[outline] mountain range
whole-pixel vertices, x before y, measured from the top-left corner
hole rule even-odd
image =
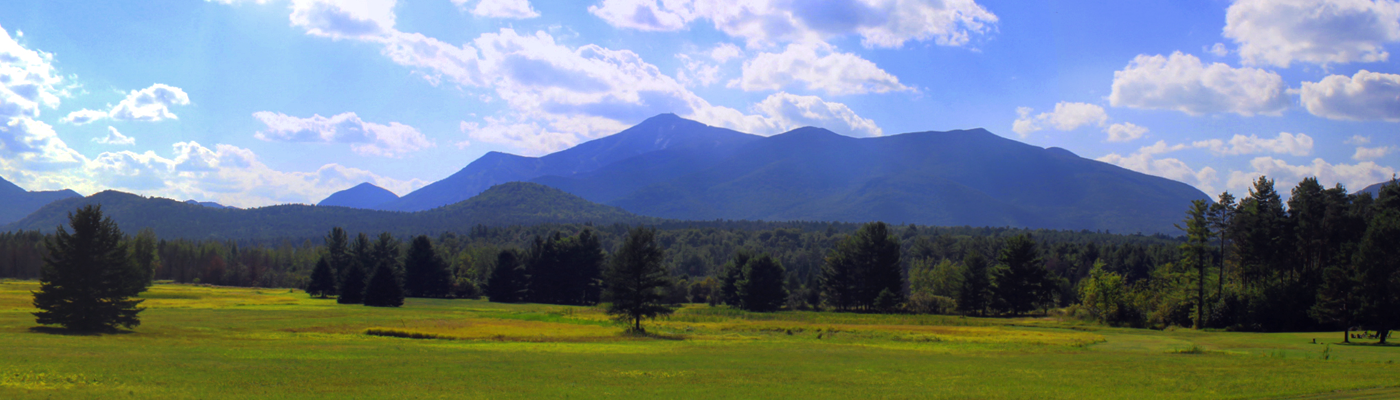
[[[883,137],[851,138],[817,127],[804,127],[766,138],[708,125],[663,113],[621,132],[541,157],[526,157],[497,152],[488,153],[447,178],[372,208],[397,211],[427,210],[465,199],[492,185],[513,181],[530,181],[554,187],[593,202],[615,206],[640,215],[683,220],[743,219],[760,220],[882,221],[903,224],[992,226],[1107,231],[1123,233],[1179,233],[1175,226],[1192,200],[1210,198],[1192,186],[1081,157],[1061,148],[1042,148],[1003,138],[983,129],[908,133]]]
[[[7,224],[21,219],[45,205],[58,200],[82,196],[74,191],[67,189],[55,191],[28,191],[0,177],[0,225]]]

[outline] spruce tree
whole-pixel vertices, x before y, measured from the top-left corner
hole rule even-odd
[[[406,255],[404,263],[404,279],[403,286],[405,297],[420,297],[441,298],[446,297],[450,294],[452,287],[452,276],[445,262],[436,252],[429,238],[425,235],[420,235],[413,240]]]
[[[753,251],[746,249],[741,249],[736,251],[731,261],[723,265],[719,272],[719,297],[718,302],[736,307],[740,305],[740,298],[738,294],[738,282],[742,279],[744,266],[754,257]]]
[[[1023,234],[1008,238],[998,260],[1003,265],[995,273],[995,292],[999,306],[1013,316],[1032,309],[1047,296],[1046,278],[1047,273],[1035,242],[1028,235]]]
[[[527,287],[528,277],[521,262],[521,258],[517,250],[503,250],[498,254],[496,264],[487,283],[486,292],[489,302],[514,303],[523,301]]]
[[[670,284],[670,278],[662,263],[664,252],[657,243],[655,230],[641,227],[631,229],[603,275],[605,284],[604,300],[608,302],[607,313],[622,321],[630,322],[632,332],[645,332],[639,322],[644,318],[653,318],[660,315],[669,315],[674,310],[666,304],[663,289]]]
[[[140,324],[138,313],[144,309],[136,307],[144,300],[130,299],[145,290],[146,286],[135,284],[134,276],[143,276],[131,259],[127,247],[122,243],[123,235],[111,218],[103,216],[99,206],[88,205],[69,214],[69,222],[73,230],[71,234],[60,225],[53,237],[44,242],[48,252],[41,271],[40,288],[34,295],[33,305],[42,311],[34,313],[38,324],[56,324],[75,331],[111,331],[119,327],[132,328]]]
[[[1207,258],[1210,254],[1209,241],[1211,236],[1208,219],[1209,208],[1205,200],[1193,200],[1184,220],[1185,226],[1177,225],[1178,229],[1185,231],[1187,240],[1179,247],[1182,251],[1182,264],[1196,271],[1195,314],[1193,318],[1193,329],[1201,329],[1205,323],[1204,319],[1206,306],[1205,299],[1205,286],[1206,272],[1208,268]]]
[[[364,305],[379,307],[400,307],[404,302],[404,293],[402,285],[393,266],[388,262],[381,262],[377,267],[365,290]]]
[[[958,307],[964,315],[975,314],[979,316],[985,315],[991,293],[988,260],[975,250],[971,250],[964,258],[962,262],[965,268],[961,287],[959,291]]]
[[[1385,343],[1387,335],[1400,324],[1400,245],[1400,196],[1400,187],[1393,179],[1391,184],[1382,187],[1380,195],[1373,204],[1373,213],[1355,257],[1357,273],[1359,277],[1360,315],[1367,327],[1378,331],[1381,343]]]
[[[309,283],[305,290],[309,295],[324,298],[336,292],[335,279],[332,269],[327,261],[325,256],[321,256],[318,260],[311,274]]]
[[[781,308],[787,301],[788,292],[784,285],[785,268],[768,254],[763,254],[750,260],[743,265],[742,277],[736,285],[740,308],[750,311],[765,312],[775,311]]]
[[[130,241],[130,252],[134,266],[129,285],[142,292],[153,283],[157,269],[160,264],[160,258],[157,249],[158,240],[152,228],[145,228],[140,231],[137,236]]]
[[[855,233],[842,240],[826,258],[822,271],[822,288],[828,304],[840,310],[855,308],[870,309],[881,292],[889,291],[890,301],[903,304],[903,273],[900,260],[901,252],[899,241],[883,222],[872,222],[864,225]]]
[[[355,261],[349,246],[349,241],[345,230],[340,227],[334,227],[328,234],[324,240],[327,248],[327,261],[332,270],[337,282],[344,276],[346,271]]]
[[[346,271],[340,282],[339,291],[337,302],[343,304],[362,304],[364,301],[366,279],[364,269],[357,261],[346,267]]]

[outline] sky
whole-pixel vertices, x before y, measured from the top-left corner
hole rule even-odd
[[[1392,0],[1187,0],[1153,1],[866,0],[153,0],[133,1],[6,0],[0,8],[0,176],[29,190],[73,189],[84,195],[110,189],[151,196],[216,202],[241,207],[317,202],[334,192],[368,181],[401,195],[448,176],[491,150],[536,157],[615,133],[659,113],[673,113],[708,124],[766,136],[810,125],[857,137],[976,128],[1041,147],[1060,147],[1089,158],[1190,184],[1213,196],[1227,190],[1241,197],[1259,175],[1271,177],[1284,195],[1305,176],[1353,190],[1392,178],[1400,164],[1400,65],[1389,52],[1400,50],[1400,2]]]

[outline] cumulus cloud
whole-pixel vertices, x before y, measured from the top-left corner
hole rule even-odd
[[[1209,149],[1213,153],[1217,155],[1237,155],[1267,153],[1287,154],[1298,156],[1305,156],[1311,153],[1314,143],[1314,139],[1304,133],[1293,134],[1286,132],[1280,132],[1277,138],[1270,139],[1266,138],[1260,138],[1255,135],[1246,136],[1235,134],[1228,142],[1218,139],[1214,139],[1192,142],[1193,147]]]
[[[1228,55],[1229,51],[1223,43],[1216,43],[1209,47],[1203,49],[1208,53],[1209,53],[1218,57],[1223,57]]]
[[[677,54],[676,56],[682,63],[682,67],[677,70],[676,79],[688,87],[697,87],[708,86],[716,83],[721,80],[721,75],[720,66],[715,64],[698,59],[686,54]]]
[[[37,120],[43,108],[56,109],[65,93],[62,88],[63,78],[52,66],[52,54],[27,48],[19,43],[4,30],[0,28],[0,169],[8,177],[20,176],[29,173],[62,169],[78,166],[86,159],[63,141],[49,124]]]
[[[898,79],[873,63],[852,53],[842,53],[826,45],[791,44],[781,53],[761,53],[743,64],[742,77],[730,83],[730,87],[739,87],[746,91],[777,90],[799,84],[812,91],[822,91],[830,95],[881,93],[896,91],[912,91],[913,89],[900,83]]]
[[[1192,115],[1231,113],[1247,116],[1258,114],[1279,115],[1290,105],[1286,87],[1277,73],[1255,68],[1234,68],[1222,63],[1205,64],[1193,55],[1176,52],[1169,56],[1155,55],[1139,55],[1132,60],[1125,69],[1115,72],[1109,99],[1112,106],[1145,109],[1177,110]]]
[[[1156,158],[1157,155],[1173,152],[1188,148],[1185,144],[1169,145],[1164,141],[1159,141],[1152,145],[1143,147],[1127,157],[1113,152],[1096,160],[1142,173],[1158,176],[1190,184],[1207,193],[1213,193],[1215,189],[1214,185],[1218,178],[1218,173],[1214,168],[1206,166],[1196,170],[1179,159],[1175,158]]]
[[[1395,153],[1396,148],[1391,146],[1369,147],[1358,146],[1352,158],[1359,161],[1370,160],[1381,158],[1387,155]]]
[[[116,128],[109,126],[107,136],[99,138],[92,138],[93,141],[101,144],[116,145],[135,145],[135,139],[121,134]]]
[[[1272,65],[1286,68],[1295,61],[1323,65],[1337,63],[1386,61],[1389,55],[1385,50],[1385,44],[1400,41],[1400,4],[1393,0],[1238,0],[1228,7],[1224,35],[1238,43],[1238,51],[1244,63],[1251,65]]]
[[[1362,70],[1349,77],[1342,75],[1331,75],[1318,82],[1304,82],[1299,92],[1301,101],[1307,110],[1314,115],[1337,120],[1380,120],[1392,122],[1400,122],[1400,74],[1379,73]]]
[[[1308,177],[1316,177],[1325,187],[1341,182],[1346,188],[1359,189],[1371,184],[1390,179],[1396,172],[1395,168],[1380,165],[1371,161],[1360,162],[1355,164],[1332,164],[1321,158],[1314,159],[1311,164],[1291,165],[1285,161],[1265,156],[1255,158],[1249,163],[1253,171],[1231,171],[1227,184],[1230,188],[1240,190],[1247,188],[1260,176],[1266,176],[1278,182],[1296,182]]]
[[[60,123],[70,123],[76,125],[82,125],[106,118],[108,117],[108,112],[98,110],[83,109],[71,112],[66,116],[59,120]]]
[[[744,51],[737,46],[731,43],[721,43],[707,53],[715,61],[722,64],[730,60],[744,56]]]
[[[528,0],[479,0],[474,7],[471,8],[471,13],[478,16],[496,18],[523,19],[538,17],[540,14],[531,7]],[[474,0],[451,0],[455,4],[464,9]]]
[[[1030,115],[1033,109],[1026,107],[1017,107],[1018,118],[1013,122],[1013,131],[1023,138],[1029,133],[1041,130],[1047,127],[1062,131],[1070,131],[1089,125],[1104,126],[1108,120],[1108,115],[1102,107],[1093,104],[1073,102],[1058,102],[1053,111],[1041,113],[1034,116]]]
[[[1116,123],[1108,127],[1107,132],[1109,134],[1107,141],[1112,142],[1125,142],[1135,140],[1144,136],[1148,131],[1148,129],[1128,122]]]
[[[770,96],[754,106],[755,110],[768,117],[770,124],[783,131],[805,126],[817,126],[850,136],[863,137],[881,136],[884,132],[873,121],[859,116],[845,104],[825,101],[816,96],[802,96],[780,92]]]
[[[58,122],[82,125],[104,119],[109,119],[124,121],[147,121],[151,122],[179,118],[169,110],[171,106],[180,105],[188,105],[190,101],[188,95],[180,88],[158,83],[144,89],[130,91],[124,99],[107,110],[99,110],[83,109],[72,112]]]
[[[309,34],[337,39],[374,39],[382,37],[393,30],[396,17],[393,11],[397,0],[292,0],[291,24],[305,29]]]
[[[423,134],[413,127],[396,122],[385,125],[363,121],[353,112],[342,113],[328,118],[318,115],[307,118],[300,118],[267,111],[253,113],[254,117],[266,125],[267,129],[256,132],[255,137],[266,141],[340,143],[350,144],[352,150],[359,154],[393,157],[435,146]]]
[[[1365,145],[1371,143],[1371,138],[1366,136],[1354,135],[1344,141],[1345,144],[1360,145]]]
[[[917,1],[895,0],[844,0],[824,1],[818,7],[804,2],[780,0],[758,0],[739,2],[712,0],[605,0],[589,7],[589,11],[614,27],[647,31],[674,31],[684,29],[693,21],[708,20],[718,30],[732,37],[745,39],[750,47],[760,47],[775,43],[822,41],[831,37],[858,35],[866,48],[898,48],[910,41],[932,41],[940,45],[959,46],[967,44],[973,36],[993,32],[998,21],[996,16],[971,0]]]

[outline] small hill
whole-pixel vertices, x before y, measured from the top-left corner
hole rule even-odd
[[[713,127],[670,114],[660,114],[619,133],[580,144],[575,147],[540,157],[526,157],[497,152],[488,153],[447,178],[428,185],[398,199],[380,205],[377,209],[399,211],[422,211],[454,203],[471,197],[496,184],[517,181],[528,181],[546,176],[568,177],[588,173],[641,155],[669,150],[682,153],[697,152],[721,156],[740,145],[760,137],[722,128]],[[612,198],[634,189],[630,185],[653,183],[649,181],[632,181],[588,182],[571,185],[549,182],[557,187],[588,188],[577,190],[565,189],[589,199]],[[664,158],[657,161],[674,170],[675,164],[665,164],[679,159]],[[657,170],[665,178],[672,178],[675,174]]]
[[[351,232],[389,232],[396,235],[435,234],[446,231],[464,232],[476,225],[493,226],[591,222],[597,224],[650,222],[656,219],[637,216],[613,207],[588,202],[576,196],[538,184],[517,182],[498,185],[468,200],[429,211],[409,213],[359,209],[335,206],[283,205],[246,209],[219,209],[162,198],[151,198],[115,191],[105,191],[91,196],[67,199],[49,204],[22,220],[0,227],[0,231],[33,230],[51,232],[61,225],[66,225],[68,212],[88,204],[100,204],[105,215],[114,219],[123,231],[132,232],[151,227],[160,238],[265,240],[287,238],[300,239],[321,237],[333,227],[340,226]]]
[[[1373,198],[1379,197],[1380,191],[1381,188],[1392,183],[1394,181],[1386,181],[1384,182],[1376,183],[1354,193],[1354,194],[1365,193],[1370,193]]]
[[[66,198],[81,197],[78,193],[67,189],[56,191],[28,191],[0,177],[0,225],[19,220],[49,203]]]
[[[348,189],[334,193],[316,205],[321,206],[336,206],[365,209],[374,209],[383,204],[400,198],[392,192],[367,182],[365,182]]]
[[[191,199],[184,202],[188,204],[199,205],[205,207],[215,208],[219,209],[230,208],[235,208],[237,207],[225,206],[216,202],[202,202]]]

